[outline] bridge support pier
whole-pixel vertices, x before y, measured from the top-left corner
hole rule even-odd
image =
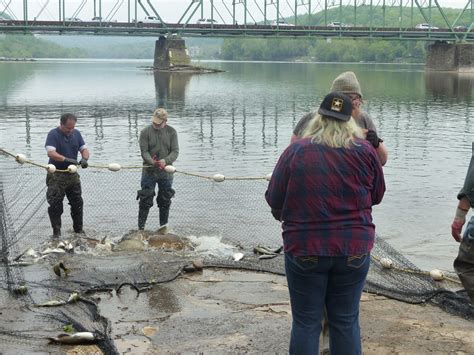
[[[474,44],[462,43],[456,43],[436,42],[428,46],[425,69],[428,71],[464,72],[470,72],[474,73]]]
[[[171,67],[178,66],[190,66],[190,57],[186,48],[184,39],[177,37],[172,36],[168,38],[162,36],[155,42],[154,65],[154,69],[162,69],[166,70]]]

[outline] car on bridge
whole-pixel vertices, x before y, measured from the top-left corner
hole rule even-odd
[[[196,23],[201,25],[205,24],[203,25],[208,25],[217,24],[217,21],[214,19],[210,19],[200,18],[202,19],[198,19]]]
[[[272,22],[273,27],[274,26],[287,27],[292,27],[295,25],[287,22],[283,19],[279,19],[278,21],[276,20]]]
[[[427,23],[420,23],[415,26],[416,29],[430,30],[438,30],[439,28],[435,26],[430,25]]]
[[[65,21],[68,22],[81,22],[83,21],[79,18],[73,17],[69,18],[66,18]]]
[[[144,19],[140,20],[138,20],[138,23],[161,23],[161,21],[155,16],[145,16]]]
[[[344,23],[340,22],[332,22],[328,24],[327,27],[336,28],[345,28],[350,27],[350,26]]]

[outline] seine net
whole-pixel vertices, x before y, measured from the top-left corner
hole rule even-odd
[[[132,287],[138,292],[144,292],[153,285],[174,280],[196,256],[192,247],[181,251],[169,252],[149,247],[142,251],[112,252],[110,246],[137,233],[138,202],[136,198],[140,183],[141,169],[137,167],[126,167],[116,172],[108,170],[106,166],[93,166],[80,171],[84,203],[84,236],[74,235],[66,198],[62,218],[62,240],[72,247],[59,250],[52,242],[52,232],[47,211],[45,166],[29,161],[19,165],[12,153],[0,150],[0,220],[2,273],[1,280],[0,301],[3,306],[0,324],[0,342],[5,352],[21,352],[33,348],[38,351],[51,351],[46,338],[63,331],[63,327],[72,325],[75,331],[93,332],[99,340],[97,346],[105,353],[117,353],[110,335],[110,322],[100,315],[100,308],[89,295],[94,292],[113,290],[118,291],[124,286]],[[203,261],[205,267],[233,268],[269,272],[284,275],[283,257],[279,255],[272,259],[261,259],[253,253],[253,248],[259,245],[276,250],[281,244],[280,226],[272,217],[263,196],[268,182],[265,177],[239,178],[227,178],[222,182],[217,182],[211,177],[177,171],[174,175],[173,186],[177,193],[172,202],[169,224],[174,234],[191,240],[212,236],[242,252],[246,256],[237,262],[229,254],[215,255],[206,254]],[[430,302],[455,315],[474,320],[474,313],[456,275],[446,272],[443,281],[434,282],[429,273],[419,269],[379,236],[372,252],[372,261],[365,290],[410,303]],[[152,231],[159,228],[156,200],[147,220],[146,231]],[[70,272],[68,277],[58,277],[52,272],[61,263]],[[52,300],[64,303],[56,307],[45,306]],[[73,294],[79,294],[79,298],[69,302]],[[391,261],[391,268],[386,267],[386,260]]]

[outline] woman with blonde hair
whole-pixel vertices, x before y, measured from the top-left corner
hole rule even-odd
[[[342,73],[335,78],[332,84],[330,91],[343,93],[350,97],[353,109],[351,115],[358,126],[362,128],[366,139],[372,144],[376,151],[382,165],[386,165],[388,158],[388,152],[386,147],[381,138],[379,138],[376,127],[373,121],[367,113],[360,108],[363,102],[362,95],[362,91],[358,80],[354,72],[349,71]],[[297,124],[294,129],[290,142],[291,143],[301,138],[305,129],[314,116],[314,112],[309,112],[302,117]]]
[[[352,99],[344,94],[336,92],[328,94],[320,105],[317,116],[307,127],[303,138],[288,146],[280,157],[274,171],[265,196],[275,218],[282,221],[282,234],[285,252],[285,265],[293,318],[290,345],[290,354],[318,354],[324,307],[328,317],[331,354],[362,354],[359,321],[359,302],[369,267],[371,250],[374,243],[375,227],[372,221],[372,206],[381,202],[385,189],[383,171],[375,149],[364,137],[363,133],[351,117]]]

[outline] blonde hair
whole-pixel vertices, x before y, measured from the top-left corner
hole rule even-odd
[[[343,121],[325,117],[319,114],[315,114],[308,124],[303,132],[302,138],[311,138],[312,142],[324,145],[333,148],[349,148],[353,145],[356,145],[355,140],[357,138],[365,138],[362,129],[357,124],[353,118],[351,117],[349,121]]]

